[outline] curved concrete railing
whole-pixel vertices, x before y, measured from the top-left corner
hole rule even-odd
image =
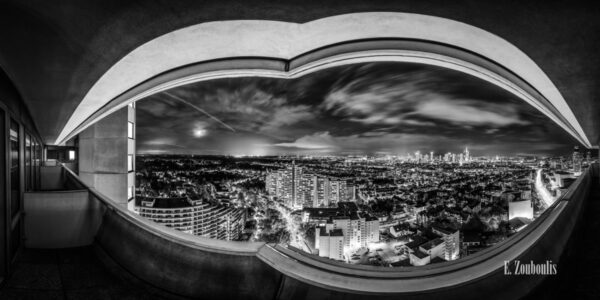
[[[158,289],[178,296],[208,299],[265,299],[272,298],[281,280],[281,275],[259,259],[258,254],[259,250],[264,247],[265,243],[230,242],[189,235],[145,219],[117,204],[93,188],[87,187],[91,196],[103,204],[103,209],[99,213],[103,214],[102,224],[95,238],[97,247],[120,268],[134,277]],[[74,172],[65,168],[69,176],[81,184],[85,185]]]
[[[558,110],[561,106],[548,100],[538,86],[532,85],[517,73],[496,61],[475,52],[449,44],[437,43],[432,41],[406,38],[379,37],[379,38],[349,40],[324,46],[287,59],[269,56],[237,56],[195,61],[157,74],[123,92],[100,107],[68,133],[58,142],[63,142],[72,138],[90,125],[115,112],[129,103],[145,99],[152,95],[180,86],[208,80],[238,77],[264,77],[282,79],[292,79],[325,69],[352,64],[378,62],[399,62],[425,64],[455,70],[482,79],[503,89],[528,103],[555,122],[583,144],[589,146],[589,142],[574,127],[575,121],[565,117],[566,110]]]
[[[289,78],[296,76],[294,70],[303,70],[293,61],[310,53],[321,52],[325,48],[342,43],[351,43],[357,41],[385,39],[418,40],[430,45],[445,45],[481,56],[500,65],[522,79],[538,91],[543,100],[530,97],[520,93],[516,95],[539,109],[587,147],[591,145],[581,126],[558,89],[539,66],[522,51],[508,41],[490,32],[468,24],[435,16],[408,13],[379,11],[343,14],[310,21],[302,24],[267,20],[231,20],[200,23],[179,29],[151,39],[129,52],[107,70],[94,84],[79,104],[54,142],[60,145],[82,130],[82,124],[96,121],[93,114],[124,94],[152,79],[166,73],[198,63],[232,59],[234,66],[236,58],[269,58],[286,64],[286,69],[273,71],[272,64],[245,70],[243,64],[232,70],[220,67],[218,72],[211,74],[202,74],[204,78],[219,78],[239,76],[274,76],[280,78]],[[430,52],[428,46],[424,54],[407,61],[434,64],[469,72],[471,67],[466,68],[450,62],[444,58],[431,60],[427,56]],[[495,79],[491,83],[498,82],[503,89],[505,84]],[[547,110],[548,106],[556,107],[556,111]],[[395,58],[409,57],[405,53]],[[327,61],[330,65],[341,61]],[[365,58],[362,52],[357,54]]]
[[[176,231],[144,219],[116,204],[94,189],[89,187],[89,193],[104,205],[103,222],[96,236],[96,245],[112,262],[131,275],[157,289],[179,296],[208,299],[216,298],[261,299],[360,299],[367,295],[371,298],[386,299],[396,299],[400,296],[404,299],[479,299],[484,296],[489,299],[515,299],[526,295],[543,280],[545,276],[516,276],[504,275],[504,261],[515,261],[544,263],[548,260],[558,262],[579,217],[583,203],[590,189],[591,173],[589,169],[571,187],[566,194],[535,221],[520,232],[496,246],[460,260],[421,267],[397,268],[383,268],[364,266],[354,266],[313,259],[282,247],[261,243],[229,242],[193,236]],[[72,178],[79,181],[77,175],[67,170]]]

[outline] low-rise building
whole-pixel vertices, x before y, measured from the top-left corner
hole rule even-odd
[[[460,231],[449,224],[436,223],[431,226],[433,233],[439,235],[444,242],[444,250],[442,258],[448,261],[458,259],[460,254]]]
[[[317,230],[315,232],[315,247],[318,251],[318,255],[321,257],[326,257],[331,259],[340,260],[344,260],[344,237],[343,233],[341,229],[329,229],[329,231],[327,227],[317,227]]]
[[[530,219],[530,220],[534,218],[533,213],[534,212],[532,202],[531,200],[523,200],[519,201],[510,201],[508,204],[508,219],[510,220],[519,217]]]

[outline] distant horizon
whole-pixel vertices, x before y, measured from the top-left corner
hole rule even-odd
[[[167,153],[136,153],[136,156],[193,156],[220,157],[246,158],[259,157],[290,157],[288,158],[299,157],[301,158],[306,157],[312,157],[316,158],[323,157],[359,157],[363,156],[372,157],[381,157],[388,156],[406,158],[406,156],[400,155],[366,155],[368,154],[360,155],[339,155],[335,154],[323,155],[293,155],[288,154],[276,155],[240,155],[218,154],[189,154]],[[471,157],[476,158],[495,158],[496,156],[504,158],[521,157],[532,157],[549,158],[570,156],[571,152],[566,154],[550,156],[546,155],[527,154],[507,155],[471,155]],[[458,152],[453,154],[459,154]],[[436,154],[434,157],[438,157]],[[442,153],[442,157],[444,156]]]

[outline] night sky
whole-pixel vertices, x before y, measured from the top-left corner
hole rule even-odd
[[[319,155],[378,154],[403,155],[417,151],[424,153],[434,151],[436,156],[448,152],[458,153],[468,147],[473,156],[518,155],[560,155],[569,153],[577,142],[545,116],[522,100],[495,86],[472,76],[454,71],[431,66],[403,63],[371,63],[332,68],[291,80],[274,79],[257,77],[221,79],[197,83],[173,89],[137,102],[137,126],[136,133],[138,154],[274,155],[295,154]]]

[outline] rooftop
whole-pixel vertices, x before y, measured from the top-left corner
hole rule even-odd
[[[436,222],[438,223],[435,223],[431,226],[433,230],[438,231],[444,234],[454,234],[457,230],[452,224],[446,223],[442,223]]]
[[[430,250],[443,243],[443,241],[441,238],[437,238],[433,240],[431,240],[419,246],[422,248],[426,250]]]
[[[411,254],[415,256],[420,259],[421,259],[425,258],[429,256],[429,254],[422,252],[420,249],[416,248]]]
[[[334,229],[330,231],[330,236],[343,236],[343,234],[342,229]]]
[[[416,235],[415,235],[411,237],[412,241],[406,244],[405,246],[409,248],[414,248],[419,246],[427,242],[428,240],[423,237]]]
[[[136,205],[142,207],[163,208],[167,209],[174,208],[185,208],[193,206],[192,202],[189,201],[187,197],[176,197],[171,198],[159,197],[145,197],[137,196],[135,199]]]

